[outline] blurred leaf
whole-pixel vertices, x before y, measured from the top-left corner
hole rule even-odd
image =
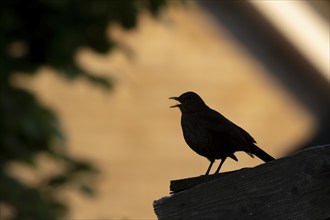
[[[97,172],[97,169],[89,163],[82,161],[77,161],[72,165],[74,165],[72,169],[72,172],[83,172],[87,171],[92,172],[94,173]]]
[[[150,0],[152,1],[147,1],[149,2],[148,7],[154,16],[156,16],[161,8],[167,3],[166,0],[158,0],[154,1]]]
[[[88,80],[106,89],[112,89],[113,85],[109,79],[105,77],[92,75],[88,74],[85,75]]]
[[[15,208],[15,219],[47,219],[51,220],[59,219],[59,217],[64,215],[68,210],[66,205],[62,202],[58,200],[51,194],[46,194],[37,187],[30,187],[23,184],[21,182],[5,173],[0,173],[0,194],[1,202],[11,204],[11,206]]]
[[[87,195],[94,195],[94,189],[84,182],[92,174],[98,173],[97,169],[90,163],[76,159],[67,152],[64,145],[65,137],[55,113],[37,99],[35,95],[29,91],[15,87],[12,80],[14,74],[18,72],[34,76],[40,67],[47,66],[57,70],[57,74],[70,80],[74,80],[81,77],[98,86],[108,89],[113,87],[112,81],[105,76],[97,76],[92,73],[84,72],[76,61],[75,56],[80,48],[89,48],[100,53],[106,53],[117,45],[106,35],[110,23],[118,23],[127,29],[136,27],[139,13],[145,9],[151,11],[154,15],[165,4],[166,0],[73,0],[69,1],[61,0],[12,0],[8,1],[0,1],[0,132],[0,202],[14,209],[12,220],[24,220],[28,219],[45,220],[62,219],[68,210],[66,202],[57,198],[63,188],[54,186],[69,186]],[[46,155],[57,163],[59,167],[64,169],[60,172],[55,174],[50,174],[47,181],[38,183],[32,187],[7,172],[8,163],[21,163],[38,168],[37,157],[41,154]]]
[[[47,185],[49,185],[53,187],[55,187],[65,184],[69,181],[69,178],[66,176],[61,174],[61,175],[51,177],[48,181]]]
[[[95,190],[91,187],[87,185],[80,185],[80,191],[86,195],[89,196],[94,196],[95,194]]]

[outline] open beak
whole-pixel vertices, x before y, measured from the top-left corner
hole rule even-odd
[[[168,99],[173,99],[179,102],[180,102],[179,97],[171,97]],[[181,104],[177,104],[175,105],[169,107],[172,108],[173,108],[181,106]]]

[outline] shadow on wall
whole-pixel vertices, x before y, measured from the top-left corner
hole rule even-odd
[[[305,148],[312,146],[330,143],[330,127],[329,123],[330,119],[330,89],[329,82],[316,67],[287,40],[282,33],[278,30],[266,19],[262,15],[251,3],[240,1],[199,1],[200,5],[209,12],[222,25],[227,28],[233,37],[246,47],[252,55],[256,57],[268,71],[271,77],[281,83],[284,89],[298,101],[300,105],[312,114],[318,123],[318,127],[314,136],[302,146],[297,146],[297,148]]]

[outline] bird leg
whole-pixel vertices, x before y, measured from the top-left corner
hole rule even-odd
[[[220,169],[225,161],[227,159],[225,158],[223,159],[221,159],[221,161],[219,165],[219,166],[214,174],[219,173]]]
[[[212,162],[210,164],[205,175],[209,175],[210,170],[215,160],[213,159],[209,161]]]

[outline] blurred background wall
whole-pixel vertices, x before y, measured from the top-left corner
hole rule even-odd
[[[85,159],[93,163],[101,172],[95,180],[97,193],[93,198],[85,197],[69,189],[62,194],[70,204],[69,219],[155,219],[151,202],[169,193],[169,180],[204,174],[209,162],[192,151],[183,140],[180,124],[180,111],[168,108],[174,103],[167,97],[176,96],[187,91],[195,91],[212,107],[249,132],[256,140],[259,146],[276,158],[282,157],[298,149],[316,144],[329,143],[328,131],[329,99],[329,41],[325,41],[314,56],[328,61],[316,65],[311,57],[305,55],[294,43],[300,36],[296,35],[291,39],[268,17],[264,15],[266,7],[275,8],[275,6],[260,6],[256,2],[202,1],[198,4],[187,0],[184,4],[169,4],[155,20],[149,13],[142,13],[138,18],[138,27],[128,31],[113,23],[108,30],[108,37],[115,40],[119,46],[106,55],[100,55],[89,49],[81,48],[76,58],[79,65],[84,69],[96,75],[104,74],[112,79],[114,86],[112,91],[108,92],[93,86],[79,78],[74,81],[66,81],[48,67],[41,68],[35,77],[18,76],[14,83],[36,93],[41,102],[50,107],[57,113],[67,135],[68,152],[76,157]],[[239,161],[227,160],[223,167],[223,171],[255,166],[263,162],[242,153],[236,153]],[[328,24],[329,19],[306,2],[302,2],[314,16],[320,18],[316,22]],[[10,169],[18,176],[26,181],[32,181],[27,171],[19,166],[14,166]],[[312,23],[311,27],[301,21],[295,24],[309,29],[320,23]],[[321,38],[329,38],[329,29],[327,25]],[[291,14],[281,14],[291,20]],[[328,3],[319,2],[329,8]],[[311,17],[306,16],[306,22]]]

